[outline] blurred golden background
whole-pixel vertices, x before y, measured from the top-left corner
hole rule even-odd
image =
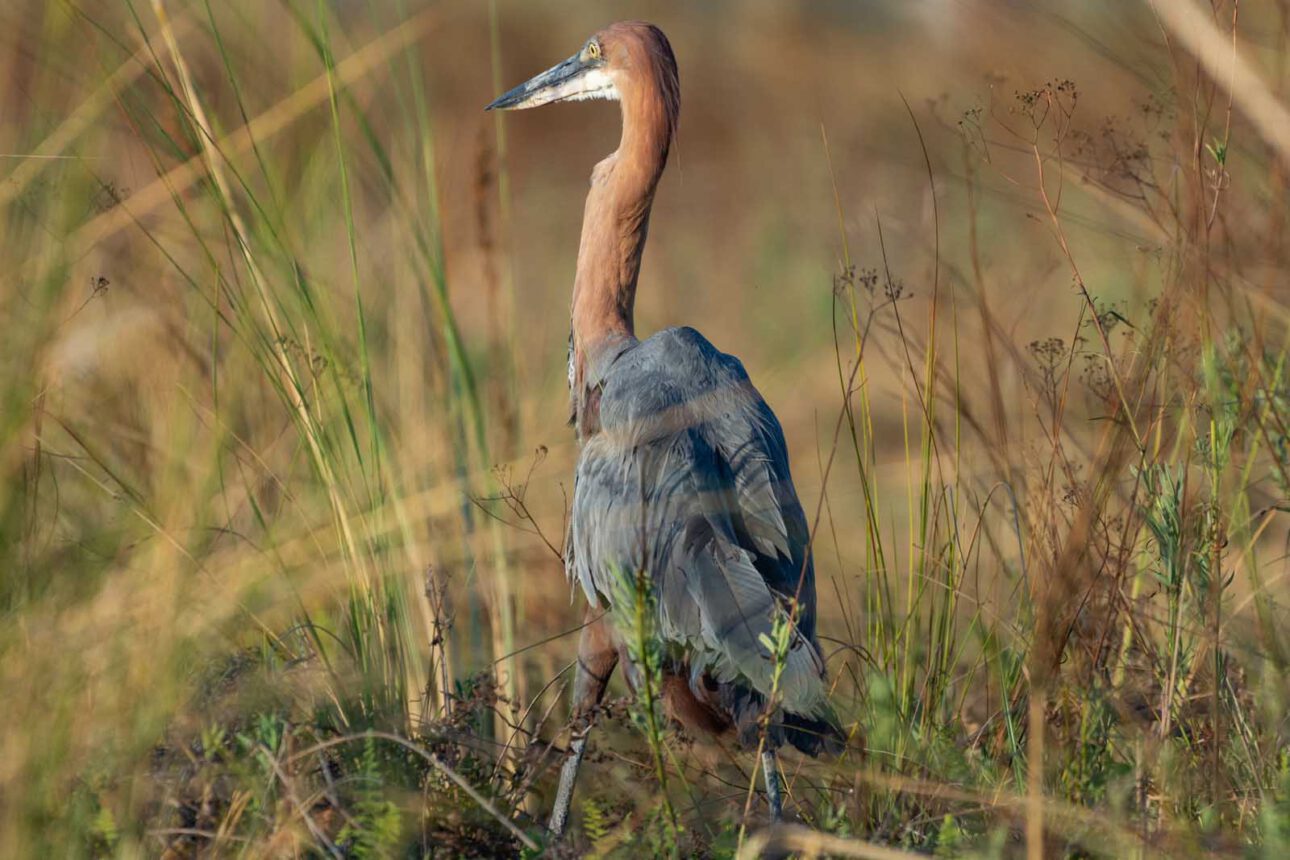
[[[352,731],[381,730],[433,744],[477,736],[492,773],[462,752],[437,752],[512,804],[515,817],[540,816],[565,705],[557,700],[583,611],[558,558],[575,454],[565,385],[569,298],[588,174],[617,145],[618,109],[605,103],[564,105],[501,117],[481,109],[493,96],[567,56],[604,23],[642,17],[667,32],[681,66],[682,124],[654,209],[637,302],[637,332],[690,324],[740,359],[783,423],[807,517],[817,520],[817,575],[840,710],[869,736],[873,772],[1113,809],[1157,835],[1202,819],[1187,801],[1220,767],[1174,779],[1172,755],[1211,761],[1205,739],[1280,707],[1285,451],[1279,426],[1285,315],[1285,168],[1148,5],[993,0],[636,2],[7,0],[0,9],[0,438],[0,613],[0,852],[14,856],[323,850],[352,854],[391,820],[336,799],[303,803],[291,750]],[[878,801],[890,783],[862,800],[800,802],[803,820],[822,829],[939,851],[951,811],[965,834],[1019,833],[994,800]],[[1285,757],[1277,727],[1239,735],[1260,749],[1227,773],[1199,832],[1272,845],[1264,819]],[[1215,2],[1208,18],[1280,98],[1286,90],[1287,4]],[[431,785],[408,776],[391,795],[403,833],[380,850],[485,852],[490,839],[439,820]],[[1052,720],[1054,750],[1102,745],[1119,757],[1087,792],[1060,755],[1028,784],[1020,726],[1027,714]],[[1025,698],[1039,639],[1059,627],[1070,678],[1043,687],[1051,713]],[[1090,681],[1105,685],[1107,734],[1064,734]],[[262,749],[273,762],[262,797],[225,772]],[[1097,854],[1118,843],[1081,818],[1057,839]],[[1176,491],[1177,553],[1165,552],[1156,500]],[[1216,716],[1192,734],[1183,707],[1209,690]],[[892,690],[891,758],[873,703]],[[849,760],[811,779],[849,783],[860,765]],[[1206,566],[1220,534],[1217,615]],[[610,834],[622,818],[616,798],[599,812]],[[1236,453],[1205,466],[1222,436]]]

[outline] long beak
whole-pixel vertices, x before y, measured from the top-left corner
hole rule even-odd
[[[562,62],[502,95],[486,106],[485,110],[506,109],[527,109],[552,103],[597,98],[617,98],[612,80],[603,69],[603,63],[595,61],[585,61],[577,54]]]

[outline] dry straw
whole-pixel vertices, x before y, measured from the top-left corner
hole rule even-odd
[[[1290,112],[1276,97],[1263,79],[1237,48],[1235,32],[1230,41],[1224,37],[1218,27],[1190,0],[1148,0],[1162,26],[1201,64],[1212,79],[1227,91],[1236,105],[1285,163],[1290,164]]]

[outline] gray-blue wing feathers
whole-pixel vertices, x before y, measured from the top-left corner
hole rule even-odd
[[[744,682],[763,695],[771,689],[774,663],[762,639],[797,597],[799,604],[791,648],[778,685],[785,711],[811,716],[827,713],[823,664],[814,638],[815,594],[807,525],[792,484],[782,429],[736,359],[721,353],[693,329],[662,331],[619,356],[604,377],[600,400],[600,431],[584,445],[577,468],[567,568],[595,605],[616,593],[611,577],[645,570],[651,575],[658,604],[660,633],[666,640],[684,647],[695,666],[722,682]]]

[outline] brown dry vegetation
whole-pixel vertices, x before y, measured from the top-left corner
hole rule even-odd
[[[7,856],[486,856],[518,853],[728,856],[767,848],[880,857],[874,842],[941,856],[1282,856],[1290,842],[1286,515],[1290,484],[1290,383],[1286,382],[1287,152],[1277,152],[1290,23],[1285,0],[1206,0],[1198,31],[1145,3],[1081,4],[992,0],[533,3],[395,0],[5,0],[0,12],[0,615],[0,854]],[[639,331],[689,323],[741,359],[783,422],[814,536],[825,643],[851,748],[836,762],[787,761],[792,816],[812,829],[753,834],[764,814],[748,755],[677,735],[641,733],[642,703],[618,699],[603,713],[575,803],[578,825],[565,846],[543,845],[581,606],[558,559],[574,453],[564,382],[567,308],[587,173],[618,139],[614,109],[572,104],[500,119],[480,109],[497,92],[568,55],[598,26],[624,16],[652,19],[670,35],[682,69],[680,138],[658,196],[637,304]],[[1233,56],[1256,75],[1231,89]]]

